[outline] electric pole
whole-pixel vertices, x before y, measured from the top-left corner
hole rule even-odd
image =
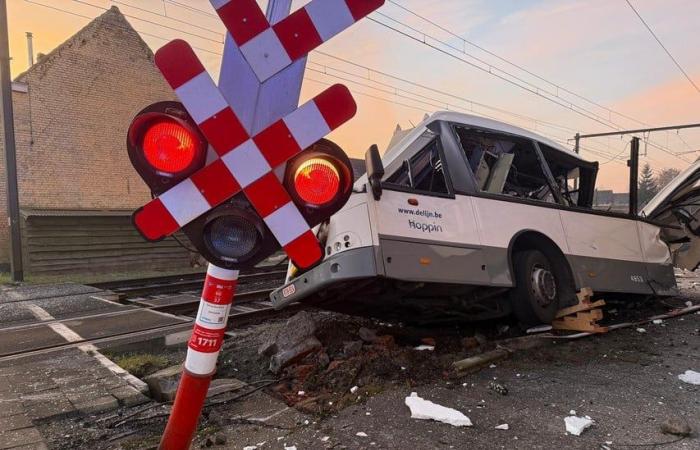
[[[8,222],[10,229],[10,248],[11,274],[12,280],[16,282],[23,281],[23,267],[22,260],[17,172],[15,138],[12,96],[12,82],[10,70],[9,38],[6,0],[0,0],[0,96],[2,100],[2,115],[4,130],[4,145],[6,168]]]

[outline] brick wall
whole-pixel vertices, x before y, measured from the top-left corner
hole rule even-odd
[[[127,128],[135,114],[144,107],[156,101],[174,99],[174,94],[154,65],[151,51],[115,7],[96,19],[18,78],[28,86],[28,93],[14,93],[20,203],[21,209],[135,209],[150,198],[147,188],[133,169],[127,156],[125,144]],[[7,225],[4,220],[0,224],[0,265],[7,260]],[[6,218],[5,176],[0,181],[0,214]],[[1,168],[4,173],[4,154]]]

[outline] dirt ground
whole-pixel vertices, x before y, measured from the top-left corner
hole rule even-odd
[[[435,448],[641,448],[664,444],[664,448],[700,448],[700,387],[681,382],[677,376],[687,370],[700,371],[700,315],[694,314],[643,326],[644,333],[634,327],[574,341],[551,341],[535,349],[516,351],[512,357],[473,374],[459,375],[450,368],[454,361],[492,349],[504,339],[523,334],[510,320],[471,325],[421,329],[322,312],[312,313],[318,325],[316,336],[324,346],[275,375],[268,371],[269,359],[258,354],[258,347],[287,322],[282,319],[241,329],[229,338],[222,353],[217,378],[237,378],[251,384],[250,390],[214,399],[205,410],[194,446],[198,448],[288,448]],[[42,434],[53,436],[50,441],[55,448],[154,448],[167,418],[168,407],[155,403],[103,417],[66,419],[43,425]],[[461,411],[473,421],[473,427],[455,427],[442,423],[412,419],[403,400],[413,392],[433,402]],[[685,305],[685,301],[700,302],[694,290],[687,290],[685,297],[635,304],[610,302],[605,316],[612,322],[635,320]],[[289,407],[284,420],[266,422],[249,420],[253,410],[266,401]],[[572,410],[591,417],[596,423],[580,436],[567,435],[563,419]],[[694,434],[683,439],[660,432],[660,423],[672,417],[684,419],[694,430]],[[434,350],[415,350],[418,345],[434,345]],[[181,359],[182,351],[174,351],[168,358]],[[506,422],[510,429],[506,431],[493,428]]]

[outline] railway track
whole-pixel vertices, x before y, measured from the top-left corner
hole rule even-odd
[[[55,344],[19,349],[14,349],[0,353],[0,362],[33,355],[45,354],[64,349],[89,344],[108,346],[110,342],[149,336],[175,333],[191,329],[199,306],[204,273],[128,280],[90,285],[104,291],[86,294],[97,299],[104,300],[129,306],[106,312],[76,314],[66,318],[43,320],[0,328],[3,333],[22,335],[29,335],[41,332],[42,327],[68,326],[71,322],[112,321],[128,320],[137,311],[141,310],[169,314],[182,322],[148,326],[127,332],[120,331],[118,326],[105,335]],[[235,328],[298,310],[299,307],[287,308],[282,312],[275,310],[268,298],[273,289],[282,283],[286,272],[277,266],[241,274],[237,291],[229,314],[228,327]]]
[[[77,347],[84,344],[105,345],[115,341],[149,335],[155,332],[170,334],[190,330],[194,321],[194,317],[178,316],[184,321],[177,324],[170,324],[145,328],[130,332],[117,332],[91,339],[87,338],[79,340],[25,350],[0,353],[0,363],[10,360],[23,357],[44,354],[68,348]],[[269,300],[265,300],[272,290],[268,289],[237,294],[229,315],[227,328],[230,329],[258,322],[265,319],[297,311],[302,305],[295,305],[286,308],[283,312],[275,310]],[[3,328],[1,332],[22,331],[31,332],[32,329],[79,320],[85,320],[103,318],[114,318],[131,313],[138,309],[130,308],[124,310],[45,321]],[[142,307],[142,309],[163,312],[169,308],[161,306]],[[193,304],[189,306],[196,311],[197,306]]]
[[[153,295],[161,295],[201,290],[205,276],[204,272],[179,275],[132,279],[90,284],[94,287],[113,292],[123,298],[143,297]],[[277,265],[242,273],[239,277],[239,286],[243,286],[258,283],[272,282],[278,280],[282,282],[287,271]]]

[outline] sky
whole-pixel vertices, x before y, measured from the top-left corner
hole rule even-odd
[[[327,43],[311,55],[301,96],[303,101],[321,92],[328,84],[343,82],[352,90],[358,104],[358,116],[330,136],[353,157],[361,157],[373,142],[385,149],[397,124],[406,129],[421,121],[426,113],[448,109],[496,118],[555,139],[571,148],[573,134],[700,122],[700,93],[693,87],[655,41],[624,0],[388,0],[379,11]],[[154,51],[171,39],[182,38],[191,43],[214,78],[218,78],[225,30],[207,0],[8,0],[8,12],[13,75],[26,70],[28,62],[25,32],[33,32],[35,52],[47,53],[113,4],[117,6]],[[630,0],[695,83],[700,85],[700,2],[692,0]],[[642,145],[643,160],[657,172],[665,167],[683,168],[700,155],[700,129],[650,134]],[[628,179],[624,158],[628,136],[583,140],[582,156],[601,162],[598,187],[627,191]],[[294,0],[293,10],[307,2]],[[258,0],[264,9],[268,0]]]

